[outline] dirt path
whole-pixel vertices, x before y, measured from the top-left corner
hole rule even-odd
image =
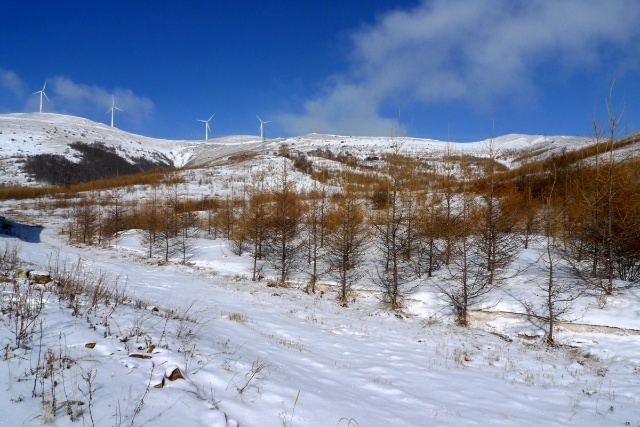
[[[640,330],[638,329],[623,328],[611,326],[597,325],[558,321],[555,324],[573,332],[591,332],[624,335],[640,335]],[[469,313],[472,320],[495,320],[501,318],[526,319],[536,319],[543,320],[536,316],[513,312],[497,311],[492,311],[470,310]]]

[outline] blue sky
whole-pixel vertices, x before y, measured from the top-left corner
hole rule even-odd
[[[601,122],[605,117],[607,97],[614,79],[613,104],[617,112],[625,110],[621,121],[623,133],[640,129],[640,7],[638,0],[410,0],[134,1],[60,1],[3,0],[0,16],[0,113],[37,111],[39,98],[31,94],[47,83],[44,111],[77,115],[106,123],[112,94],[123,112],[116,114],[115,127],[149,136],[174,139],[204,139],[204,125],[196,121],[214,114],[210,137],[234,134],[258,134],[259,124],[256,115],[271,122],[265,127],[267,137],[300,135],[313,132],[349,135],[392,135],[399,119],[401,135],[466,141],[484,138],[509,133],[591,135],[594,107]]]

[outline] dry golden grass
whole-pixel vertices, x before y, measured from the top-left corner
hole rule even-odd
[[[130,175],[120,176],[108,179],[92,181],[87,183],[65,186],[29,187],[25,186],[9,187],[0,188],[0,200],[16,200],[38,198],[47,196],[74,195],[78,193],[91,191],[104,190],[139,185],[151,185],[183,183],[186,180],[177,173],[178,170],[174,168],[166,168],[168,169],[152,170]]]

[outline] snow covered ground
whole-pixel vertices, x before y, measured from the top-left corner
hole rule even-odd
[[[640,426],[640,288],[622,288],[604,304],[595,293],[585,293],[575,303],[556,332],[560,347],[548,348],[543,344],[544,326],[534,318],[526,318],[524,305],[541,305],[539,285],[545,275],[540,242],[516,256],[513,275],[479,306],[492,312],[473,313],[471,328],[455,327],[450,307],[435,285],[437,278],[421,280],[400,313],[390,311],[380,304],[379,291],[371,277],[364,278],[348,307],[339,306],[332,283],[323,281],[320,292],[310,295],[302,292],[303,277],[291,288],[268,287],[266,281],[251,282],[251,258],[233,255],[225,240],[199,239],[189,265],[146,258],[137,231],[125,232],[111,248],[70,246],[60,231],[66,219],[63,210],[38,211],[30,201],[3,202],[0,215],[44,227],[19,228],[23,239],[0,234],[0,249],[19,245],[22,269],[53,271],[64,267],[123,296],[98,305],[83,297],[60,302],[49,286],[42,295],[44,307],[24,348],[12,349],[17,324],[7,308],[15,293],[11,282],[0,283],[3,299],[0,333],[0,391],[1,425],[172,426],[437,426],[441,425],[516,426],[591,426],[618,425]],[[49,114],[0,115],[0,149],[5,181],[22,180],[14,159],[43,152],[64,152],[75,137],[111,142],[131,156],[162,154],[179,165],[224,164],[233,155],[262,151],[259,137],[237,136],[201,141],[161,141],[130,134],[78,118]],[[247,178],[263,167],[276,175],[283,159],[260,155],[253,160],[217,168],[184,170],[188,183],[184,190],[192,197],[222,195],[241,190]],[[267,141],[266,152],[272,152],[284,141],[295,151],[331,148],[335,153],[348,151],[363,158],[390,150],[391,138],[314,135]],[[524,151],[544,153],[583,146],[589,140],[577,138],[513,135],[497,138],[504,164],[513,164]],[[401,138],[403,152],[424,156],[443,156],[445,142]],[[454,148],[483,156],[486,142],[455,144]],[[307,175],[291,170],[293,180],[302,187],[311,183]],[[55,418],[42,408],[56,394]],[[144,188],[126,193],[126,198],[145,198]],[[168,380],[174,366],[179,368],[185,378]],[[46,375],[46,359],[58,367]],[[41,288],[33,288],[31,296],[37,300]]]
[[[340,307],[332,290],[310,296],[297,288],[272,288],[250,281],[250,258],[232,255],[224,241],[201,239],[190,266],[145,259],[136,232],[128,232],[113,249],[67,246],[53,223],[43,229],[34,243],[19,241],[26,267],[39,270],[80,265],[87,274],[106,277],[128,295],[130,303],[93,308],[84,302],[73,317],[73,308],[46,292],[41,334],[38,328],[27,349],[7,350],[12,329],[3,327],[0,400],[4,410],[0,425],[41,425],[44,421],[41,391],[50,396],[50,379],[37,379],[32,370],[48,348],[68,365],[56,375],[58,411],[51,425],[102,425],[303,426],[552,425],[565,426],[640,425],[640,336],[631,332],[609,333],[573,332],[560,328],[558,337],[563,346],[550,349],[543,345],[540,325],[527,320],[503,319],[475,321],[469,329],[454,327],[449,309],[433,286],[425,281],[411,298],[406,309],[399,316],[381,306],[375,292],[360,292],[348,308]],[[578,300],[572,321],[639,328],[638,289],[623,291],[600,309],[591,295]],[[494,309],[521,312],[516,295],[530,293],[532,269],[504,285]],[[174,381],[164,380],[164,388],[154,388],[173,365],[179,367],[185,378]],[[1,236],[0,247],[17,241],[9,236]],[[523,263],[537,251],[532,249],[518,259]],[[90,412],[88,374],[93,374]],[[97,343],[93,349],[85,348],[86,343]],[[82,406],[66,404],[82,400]],[[5,298],[12,287],[4,286]],[[11,324],[5,312],[2,320]]]

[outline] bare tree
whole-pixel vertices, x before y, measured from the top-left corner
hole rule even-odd
[[[410,244],[413,240],[415,229],[413,222],[414,218],[414,202],[409,206],[402,203],[408,201],[408,184],[411,180],[410,171],[403,168],[403,164],[397,161],[397,152],[392,155],[388,156],[387,180],[387,203],[385,208],[379,211],[374,220],[374,225],[376,236],[375,243],[378,248],[379,257],[375,280],[382,289],[383,301],[388,304],[394,310],[401,308],[403,300],[416,286],[407,286],[416,276],[409,256],[410,250]]]
[[[566,234],[564,241],[573,266],[576,272],[586,281],[595,283],[602,274],[602,256],[606,230],[604,218],[605,218],[606,193],[604,179],[604,174],[601,157],[604,144],[603,131],[597,120],[595,110],[592,121],[594,134],[593,147],[595,152],[593,159],[593,168],[583,165],[578,165],[569,177],[571,181],[569,185],[570,193],[566,196],[572,200],[567,206],[570,228]],[[583,260],[588,257],[590,258],[588,273],[583,266]]]
[[[139,225],[142,230],[142,243],[147,249],[147,255],[150,259],[153,255],[156,247],[158,237],[157,235],[160,229],[161,223],[160,201],[157,192],[157,188],[154,187],[149,199],[145,200],[141,208],[140,213]]]
[[[444,231],[442,228],[443,219],[439,208],[441,201],[440,194],[436,193],[430,193],[419,199],[420,207],[418,212],[417,225],[417,234],[418,236],[416,252],[417,261],[415,263],[415,270],[418,277],[426,273],[428,277],[432,277],[433,273],[439,268],[441,261],[443,236],[450,233]]]
[[[443,280],[435,283],[438,289],[446,296],[454,310],[456,321],[460,326],[468,326],[469,322],[468,313],[470,307],[481,301],[483,296],[494,288],[493,282],[489,280],[489,275],[483,255],[473,249],[482,244],[478,232],[477,225],[481,217],[478,206],[473,199],[473,195],[465,194],[462,198],[457,217],[458,223],[456,234],[452,239],[450,261],[447,267],[447,273]]]
[[[235,211],[236,200],[234,192],[232,190],[231,194],[227,194],[223,200],[222,199],[214,215],[214,229],[217,235],[218,230],[221,232],[223,239],[232,240],[237,218]]]
[[[456,218],[455,209],[456,198],[458,197],[459,188],[455,172],[454,154],[450,143],[447,144],[440,166],[441,169],[439,175],[440,202],[442,206],[441,223],[441,228],[444,240],[443,258],[445,265],[449,265],[453,248],[453,244]]]
[[[605,127],[598,124],[595,112],[593,120],[594,138],[594,153],[592,165],[580,165],[573,170],[569,176],[571,180],[571,193],[567,195],[572,209],[569,216],[572,228],[564,235],[564,240],[572,267],[581,279],[607,295],[614,294],[614,279],[618,277],[622,278],[630,270],[628,261],[635,258],[633,245],[627,246],[628,236],[635,235],[634,209],[629,204],[629,196],[634,197],[627,190],[635,182],[634,178],[625,181],[624,185],[620,184],[618,175],[625,175],[624,164],[616,159],[615,153],[618,129],[622,114],[615,114],[613,106],[613,84],[607,104],[607,128],[608,138],[604,137]],[[631,249],[631,253],[626,251],[625,247]]]
[[[346,181],[343,185],[343,192],[335,197],[334,201],[326,215],[327,233],[325,239],[325,257],[330,274],[338,280],[340,285],[339,299],[343,305],[347,304],[352,285],[366,274],[362,267],[364,263],[370,235],[362,202],[358,197],[352,184]]]
[[[95,233],[96,221],[97,218],[95,205],[88,197],[80,196],[79,200],[75,201],[71,207],[67,211],[67,217],[69,221],[68,225],[69,241],[72,242],[87,243],[91,244]]]
[[[493,283],[498,270],[503,269],[511,262],[517,253],[518,243],[513,233],[516,222],[515,209],[510,209],[506,206],[505,199],[498,196],[496,188],[496,173],[498,151],[492,136],[486,145],[487,155],[487,165],[484,171],[485,175],[486,189],[482,194],[483,204],[483,226],[481,230],[481,245],[477,248],[484,254],[489,283]]]
[[[614,201],[616,190],[614,184],[615,161],[614,152],[618,129],[622,116],[623,111],[618,114],[614,111],[613,102],[613,91],[614,83],[612,83],[609,98],[607,104],[607,119],[609,136],[608,147],[609,152],[607,192],[606,194],[607,200],[606,223],[606,236],[605,240],[607,280],[605,291],[608,295],[613,294],[614,262],[615,264],[613,227],[614,219]]]
[[[495,287],[494,281],[490,280],[490,273],[486,266],[486,258],[482,251],[477,250],[483,243],[480,224],[482,224],[483,212],[474,194],[464,190],[464,185],[455,214],[449,213],[456,216],[456,226],[451,234],[450,261],[446,266],[448,272],[442,280],[436,282],[436,286],[447,298],[454,311],[456,322],[461,326],[468,326],[469,322],[468,312],[470,307],[481,302],[484,296]],[[468,171],[463,157],[461,161],[461,167],[463,171]],[[468,172],[464,172],[466,182]]]
[[[305,209],[296,190],[294,181],[290,175],[288,162],[288,158],[283,158],[283,168],[274,187],[271,192],[271,200],[268,219],[269,238],[267,242],[268,250],[268,259],[279,275],[279,283],[284,285],[291,270],[299,260],[301,243],[299,237],[302,225],[301,220]]]
[[[529,174],[524,177],[522,185],[522,199],[520,215],[522,224],[521,231],[523,238],[524,249],[528,249],[531,238],[539,228],[539,218],[540,204],[535,198],[533,192],[533,181],[529,171]]]
[[[108,238],[113,238],[115,241],[115,246],[119,245],[118,244],[119,233],[126,229],[125,223],[125,219],[127,212],[127,207],[124,199],[125,195],[125,190],[121,188],[115,188],[107,192],[106,198],[107,202],[106,217],[103,223],[104,235]]]
[[[267,229],[269,198],[266,187],[266,170],[261,170],[253,175],[252,183],[247,194],[249,198],[245,214],[242,218],[242,222],[243,234],[249,245],[252,253],[253,262],[252,273],[252,281],[258,280],[258,261],[264,258],[263,247],[267,239]]]
[[[251,243],[249,234],[250,230],[247,224],[248,218],[244,215],[234,215],[236,218],[233,227],[233,231],[230,235],[229,242],[229,247],[232,253],[240,257],[245,251],[249,250]],[[249,205],[250,200],[245,200],[235,199],[234,205],[242,204],[243,205]],[[247,208],[243,207],[242,209],[246,214]]]
[[[304,219],[306,234],[307,263],[309,272],[310,279],[305,291],[315,293],[315,289],[316,283],[320,275],[320,271],[318,266],[318,262],[323,250],[326,221],[327,201],[327,194],[325,186],[314,181],[313,190],[307,194],[308,205],[307,212]],[[317,186],[320,185],[320,190]]]
[[[176,231],[175,242],[176,252],[180,254],[181,258],[181,263],[184,265],[193,254],[200,232],[198,225],[198,215],[188,205],[188,194],[184,193],[180,197],[177,214],[176,223]]]
[[[159,252],[163,254],[165,262],[168,262],[170,257],[176,254],[175,240],[178,232],[177,216],[180,202],[178,190],[175,185],[167,189],[166,188],[159,206],[160,214],[160,221],[157,233],[158,238],[157,241],[161,248]]]
[[[218,200],[211,198],[204,198],[203,203],[206,208],[204,223],[202,227],[206,232],[209,238],[217,239],[218,235],[218,225],[215,220],[217,211],[219,206]]]
[[[545,276],[537,276],[538,282],[539,295],[544,302],[539,310],[530,305],[528,309],[538,317],[546,321],[547,327],[546,343],[550,346],[555,345],[554,331],[556,322],[571,309],[573,303],[583,292],[579,287],[579,281],[574,277],[558,278],[558,270],[566,263],[563,263],[562,251],[558,246],[557,236],[563,222],[563,214],[560,203],[554,203],[554,190],[556,182],[556,175],[554,170],[554,176],[550,191],[545,201],[543,216],[545,239],[545,247],[541,258],[547,270],[546,279],[540,280]]]

